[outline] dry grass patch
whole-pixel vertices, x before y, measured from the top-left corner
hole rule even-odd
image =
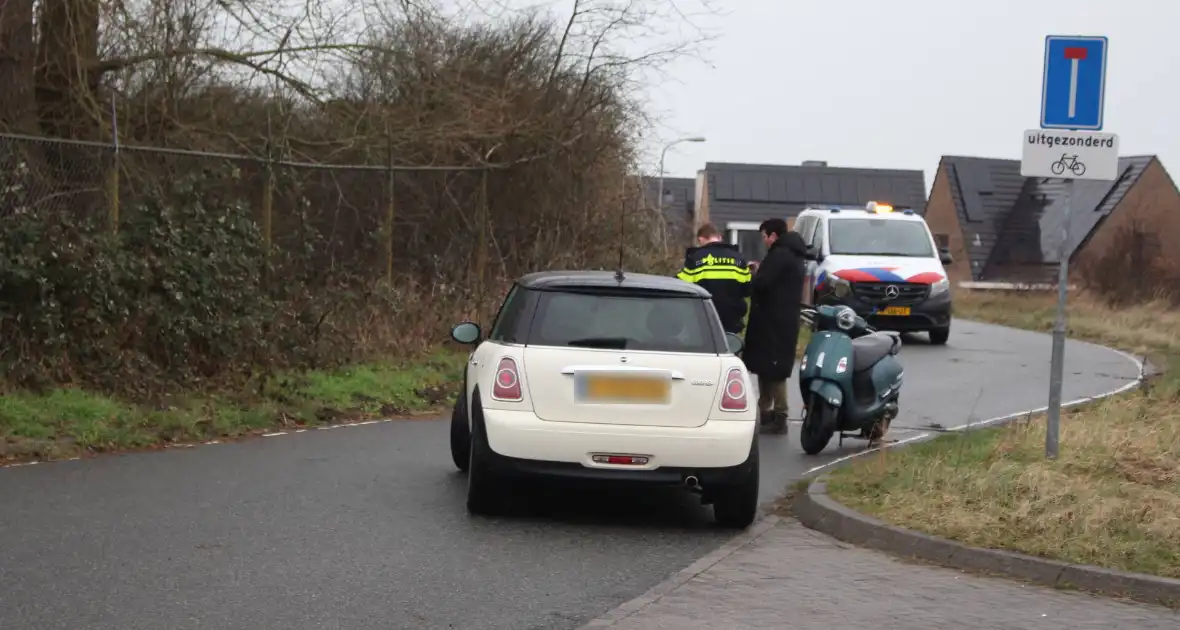
[[[1180,354],[1180,310],[1162,301],[1122,307],[1111,307],[1094,297],[1081,294],[1072,296],[1069,303],[1067,329],[1069,337],[1118,348],[1129,352],[1174,355]],[[1024,293],[957,290],[954,296],[954,313],[955,317],[1050,333],[1055,318],[1056,294],[1033,292]]]
[[[933,441],[875,455],[833,473],[828,491],[844,504],[895,524],[981,547],[1009,549],[1037,556],[1180,578],[1180,383],[1174,380],[1156,386],[1149,394],[1109,399],[1087,408],[1063,413],[1060,456],[1055,462],[1044,459],[1044,424],[1041,419],[962,434],[949,434]]]
[[[1008,549],[1042,557],[1180,578],[1180,360],[1180,315],[1157,303],[1111,310],[1099,302],[1080,297],[1071,302],[1070,336],[1167,359],[1168,370],[1142,390],[1064,412],[1061,427],[1061,453],[1056,461],[1045,460],[1043,416],[1006,426],[946,435],[930,442],[880,452],[834,472],[828,488],[834,497],[849,506],[895,524],[981,547]],[[1040,331],[1050,331],[1054,314],[1054,297],[960,292],[956,297],[956,316]]]

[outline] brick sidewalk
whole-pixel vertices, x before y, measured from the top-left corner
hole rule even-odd
[[[746,629],[837,630],[866,628],[906,630],[1008,630],[1067,630],[1094,629],[1177,630],[1180,626],[1180,614],[1165,608],[1123,602],[1089,595],[1030,586],[998,578],[979,577],[949,569],[906,563],[874,551],[852,547],[806,528],[792,520],[782,519],[754,541],[624,618],[608,623],[604,619],[585,627],[618,630],[737,630]]]

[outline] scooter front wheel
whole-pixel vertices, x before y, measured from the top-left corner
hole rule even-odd
[[[833,436],[836,428],[836,416],[837,410],[819,395],[812,393],[806,407],[806,411],[800,432],[800,440],[801,446],[805,453],[812,455],[818,454],[824,450]]]

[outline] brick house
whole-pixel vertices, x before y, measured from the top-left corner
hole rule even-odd
[[[799,165],[769,165],[709,162],[696,178],[694,223],[712,222],[751,259],[759,260],[764,253],[757,226],[769,217],[781,217],[791,223],[801,210],[810,205],[862,206],[873,200],[911,208],[920,214],[927,204],[924,171],[831,167],[825,162],[807,161]]]
[[[947,269],[953,282],[972,281],[1027,283],[1055,283],[1062,235],[1064,212],[1064,180],[1021,177],[1019,160],[945,156],[940,161],[924,217],[940,246],[948,248],[956,262]],[[1172,235],[1180,237],[1180,192],[1156,156],[1132,156],[1119,159],[1119,178],[1112,182],[1076,180],[1070,214],[1071,281],[1080,281],[1079,275],[1088,274],[1129,253],[1126,238],[1136,237],[1138,254],[1159,264],[1180,263],[1180,250],[1159,247]]]

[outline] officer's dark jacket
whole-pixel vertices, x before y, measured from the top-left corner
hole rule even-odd
[[[681,280],[697,284],[708,291],[713,297],[713,302],[725,330],[736,334],[742,331],[747,310],[746,298],[750,295],[751,274],[747,261],[735,246],[722,242],[713,242],[700,247],[687,248],[684,267],[676,276]]]

